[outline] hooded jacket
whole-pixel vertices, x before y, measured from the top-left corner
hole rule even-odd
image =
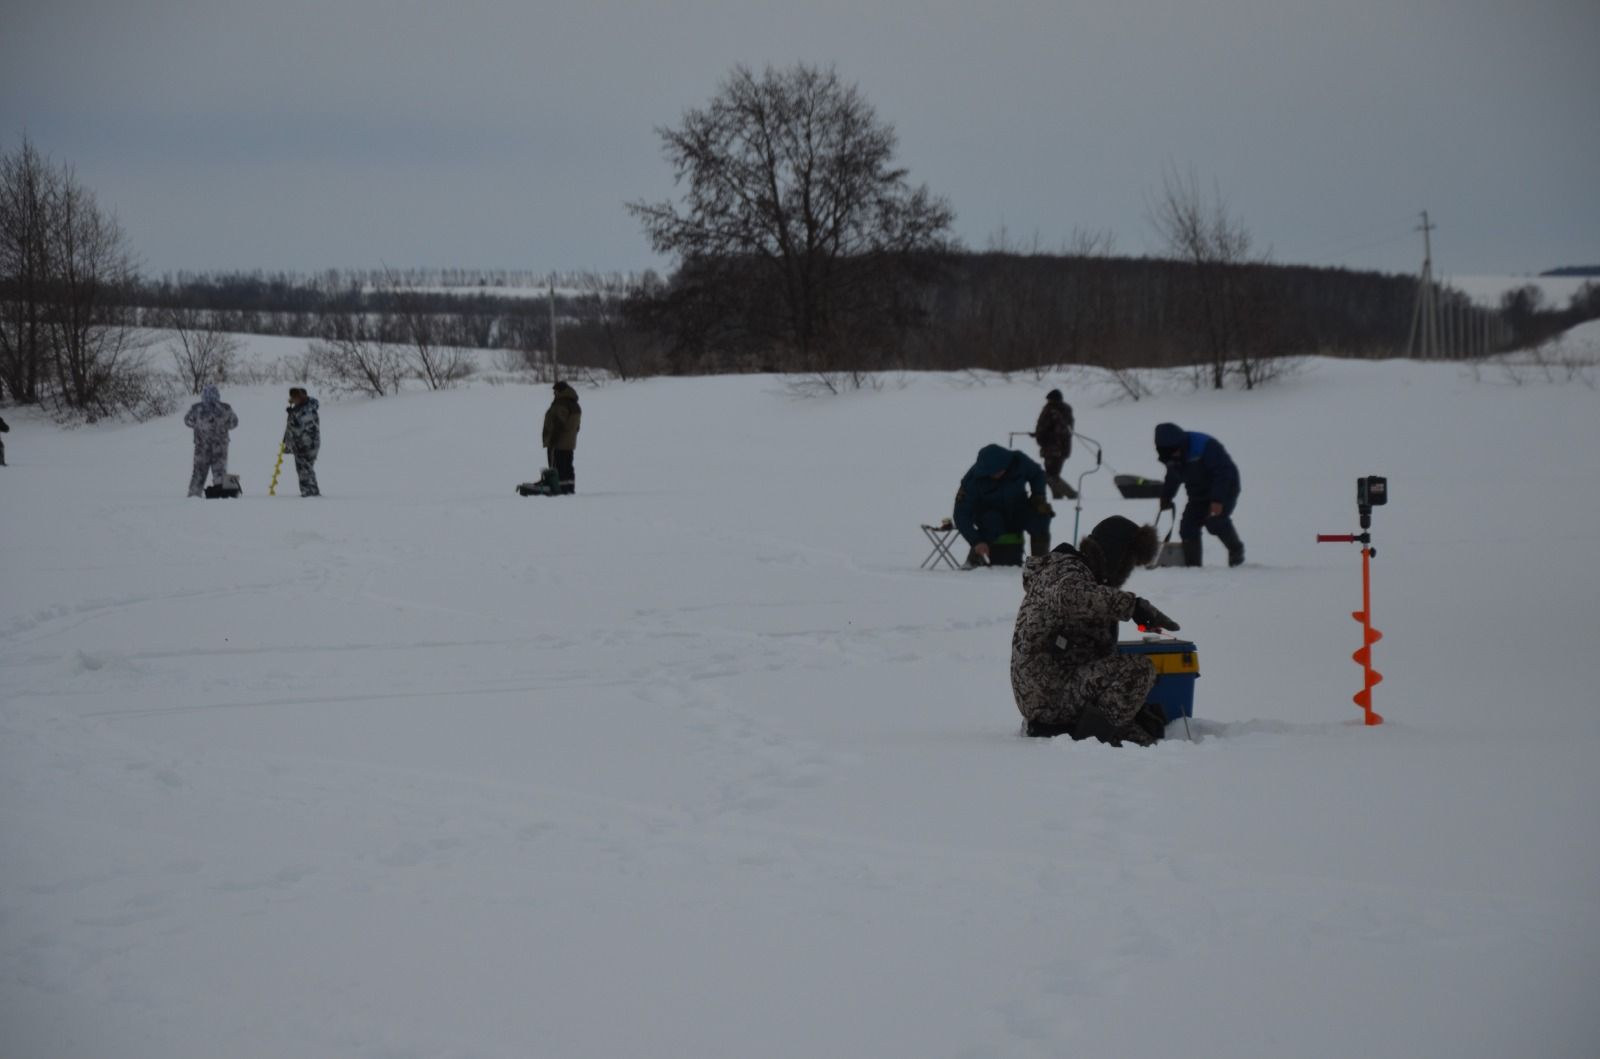
[[[542,434],[542,444],[544,448],[558,450],[575,450],[577,437],[581,422],[581,411],[576,392],[564,381],[554,386],[555,397],[545,415]]]
[[[1070,458],[1072,433],[1074,428],[1074,419],[1071,406],[1059,397],[1047,400],[1036,422],[1034,437],[1042,454],[1058,451],[1063,459]]]
[[[1183,459],[1177,464],[1169,463],[1162,493],[1162,500],[1172,500],[1181,486],[1186,488],[1190,501],[1214,501],[1227,502],[1237,499],[1241,489],[1241,479],[1236,465],[1220,442],[1206,434],[1183,430],[1175,424],[1162,423],[1155,430],[1155,445],[1158,450],[1179,449]]]
[[[309,397],[298,405],[290,404],[287,408],[287,423],[283,440],[284,452],[314,459],[320,450],[320,426],[319,403],[316,398]]]
[[[184,418],[184,425],[194,430],[194,442],[197,449],[204,450],[227,449],[230,431],[238,426],[239,420],[229,404],[221,401],[218,387],[209,383],[203,388],[201,401],[191,406]]]
[[[1030,497],[1044,498],[1046,486],[1044,473],[1039,464],[1024,454],[992,443],[980,450],[976,461],[962,479],[953,510],[953,522],[965,541],[974,545],[986,539],[980,527],[984,513],[997,512],[1002,514],[1006,523],[1021,529]]]
[[[1115,654],[1119,621],[1130,619],[1137,599],[1136,595],[1101,584],[1082,555],[1068,545],[1061,545],[1046,556],[1025,559],[1022,577],[1024,593],[1014,629],[1010,670],[1014,692],[1021,703],[1043,693],[1045,700],[1052,699],[1077,667]]]

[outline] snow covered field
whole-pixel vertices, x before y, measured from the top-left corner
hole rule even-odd
[[[534,476],[546,387],[495,386],[323,403],[322,500],[264,495],[284,414],[280,387],[224,388],[241,418],[231,457],[248,495],[235,503],[185,500],[190,442],[178,419],[62,430],[12,408],[0,494],[0,1055],[21,1057],[548,1056],[1593,1056],[1600,1045],[1600,723],[1593,652],[1600,585],[1600,394],[1588,386],[1473,381],[1455,365],[1322,362],[1264,393],[1176,392],[1131,404],[1068,388],[1080,423],[1119,471],[1152,474],[1151,427],[1165,418],[1219,436],[1241,464],[1247,565],[1230,571],[1210,540],[1207,569],[1137,572],[1130,585],[1172,615],[1200,648],[1197,739],[1140,750],[1020,739],[1006,669],[1019,584],[1015,571],[923,572],[921,522],[941,518],[978,447],[1031,427],[1050,380],[999,382],[922,375],[830,399],[798,399],[773,377],[662,379],[585,390],[576,498],[517,499],[512,485]],[[1313,536],[1355,530],[1354,478],[1386,473],[1393,499],[1374,515],[1379,728],[1358,724],[1358,552]],[[1155,503],[1117,500],[1108,469],[1086,479],[1082,528],[1113,512],[1148,518]],[[1058,502],[1057,540],[1072,537],[1073,510]]]

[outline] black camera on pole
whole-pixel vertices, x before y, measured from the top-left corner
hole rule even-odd
[[[1378,476],[1367,476],[1357,479],[1357,500],[1360,525],[1363,530],[1369,529],[1371,524],[1371,508],[1384,505],[1387,501],[1387,478]]]

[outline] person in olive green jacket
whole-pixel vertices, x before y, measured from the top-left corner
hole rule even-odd
[[[542,443],[547,452],[548,466],[556,470],[559,481],[559,493],[569,495],[575,493],[574,452],[581,419],[581,410],[575,390],[564,380],[554,383],[554,398],[545,415],[543,426]]]

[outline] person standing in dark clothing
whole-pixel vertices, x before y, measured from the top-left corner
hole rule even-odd
[[[575,493],[575,477],[574,456],[577,436],[581,421],[581,410],[575,390],[566,381],[558,381],[553,386],[554,398],[544,418],[542,437],[543,447],[547,450],[548,466],[556,470],[561,494],[570,495]]]
[[[1050,521],[1054,513],[1045,496],[1045,476],[1039,465],[1023,453],[992,444],[981,449],[976,461],[963,478],[954,504],[953,523],[972,549],[967,565],[987,565],[992,561],[991,548],[1002,535],[1026,532],[1029,536],[1032,554],[1038,557],[1047,554],[1050,546]]]
[[[1202,528],[1216,536],[1227,547],[1229,566],[1238,566],[1245,561],[1245,549],[1231,518],[1241,490],[1240,473],[1220,441],[1203,433],[1187,431],[1172,423],[1162,423],[1155,428],[1154,441],[1158,456],[1167,469],[1161,500],[1161,510],[1174,509],[1174,499],[1180,486],[1187,490],[1187,502],[1178,525],[1186,566],[1202,566]]]
[[[3,439],[0,439],[0,466],[6,466],[5,455],[5,449]],[[7,433],[10,429],[3,419],[0,419],[0,434]]]
[[[1076,491],[1060,477],[1064,462],[1070,457],[1074,420],[1072,408],[1066,403],[1060,389],[1048,392],[1045,405],[1039,415],[1033,435],[1038,445],[1046,479],[1054,499],[1076,499]]]

